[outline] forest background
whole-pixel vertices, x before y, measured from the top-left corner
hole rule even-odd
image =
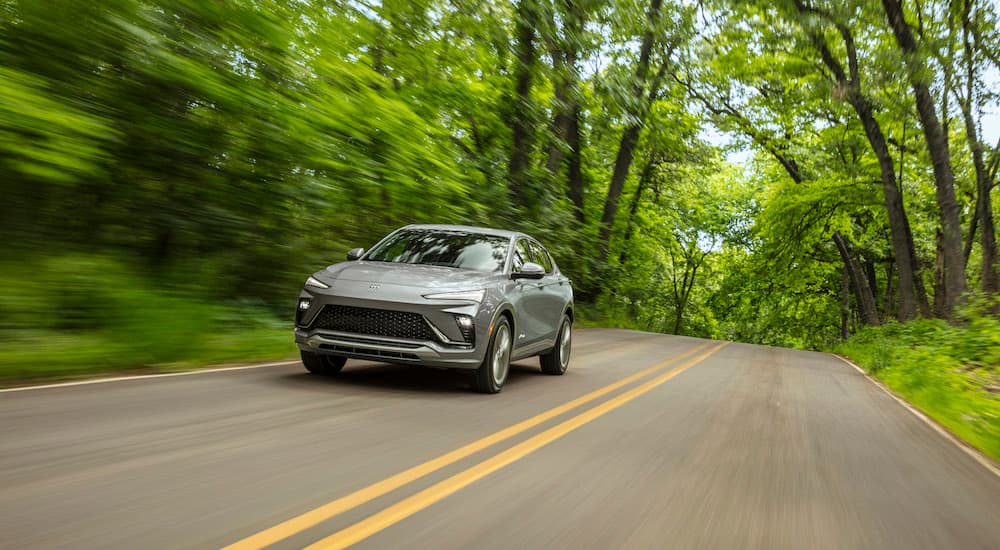
[[[570,0],[196,1],[0,1],[0,363],[0,379],[9,381],[137,368],[164,370],[199,364],[284,357],[294,353],[289,332],[293,302],[304,277],[407,222],[463,223],[520,229],[540,238],[574,282],[582,323],[845,353],[962,436],[1000,457],[1000,337],[996,210],[1000,50],[997,5],[983,0],[574,1]]]

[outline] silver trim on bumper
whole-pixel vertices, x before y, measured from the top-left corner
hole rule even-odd
[[[483,360],[472,346],[446,346],[435,342],[398,339],[321,330],[305,330],[297,328],[295,332],[295,340],[300,350],[316,353],[325,353],[367,360],[405,363],[457,368],[472,369],[477,368]]]

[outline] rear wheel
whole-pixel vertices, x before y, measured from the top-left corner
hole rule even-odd
[[[482,393],[494,394],[500,392],[508,376],[510,362],[512,342],[510,324],[506,317],[501,316],[496,324],[483,362],[474,374],[473,384],[476,390]]]
[[[565,373],[568,367],[571,350],[572,340],[572,322],[568,315],[564,315],[562,321],[555,345],[549,352],[540,355],[540,362],[542,373],[553,375],[561,375]]]
[[[346,363],[346,358],[303,351],[300,354],[302,362],[306,369],[312,374],[324,376],[333,376],[340,372]]]

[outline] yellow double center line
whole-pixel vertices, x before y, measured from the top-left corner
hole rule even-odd
[[[721,342],[707,351],[644,383],[534,436],[486,460],[405,499],[308,547],[309,549],[328,548],[343,548],[356,543],[452,494],[464,487],[517,460],[589,422],[619,407],[665,382],[716,352],[726,344]],[[490,446],[510,438],[561,414],[599,398],[630,383],[669,366],[707,348],[710,344],[703,344],[651,367],[457,449],[404,471],[230,545],[223,550],[261,548],[284,539],[408,484]]]

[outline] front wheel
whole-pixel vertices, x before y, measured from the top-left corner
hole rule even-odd
[[[493,394],[500,392],[508,376],[510,362],[512,342],[510,324],[506,317],[501,316],[496,323],[484,360],[474,374],[473,384],[476,390],[482,393]]]
[[[555,345],[549,352],[540,355],[540,363],[542,372],[551,375],[563,375],[566,371],[568,367],[570,357],[572,340],[572,322],[568,315],[564,315],[562,321]]]
[[[306,370],[315,375],[326,376],[332,376],[337,374],[343,369],[347,358],[303,351],[300,351],[301,360]]]

